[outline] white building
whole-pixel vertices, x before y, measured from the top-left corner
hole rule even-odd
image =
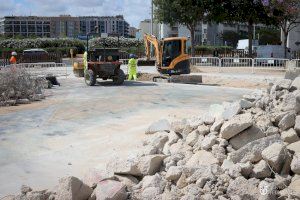
[[[150,34],[151,34],[151,20],[149,19],[144,19],[146,20],[141,21],[139,25],[139,30],[137,35],[136,33],[136,35],[138,39],[142,39],[142,38],[145,33]],[[155,23],[153,23],[153,36],[154,34],[157,38],[159,35],[159,24]]]
[[[300,51],[300,25],[299,25],[295,28],[291,30],[293,31],[290,31],[287,42],[287,47],[291,49],[291,51]]]

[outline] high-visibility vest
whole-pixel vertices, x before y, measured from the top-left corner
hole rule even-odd
[[[83,55],[83,60],[84,70],[86,70],[88,66],[87,55],[88,57],[86,50]]]
[[[13,55],[10,59],[10,63],[12,64],[16,64],[17,62],[15,55],[14,57]]]
[[[134,72],[132,71],[136,72],[137,64],[137,60],[133,58],[131,58],[128,63],[129,70],[132,72]]]

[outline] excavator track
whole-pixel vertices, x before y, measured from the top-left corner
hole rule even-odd
[[[152,82],[157,82],[170,83],[171,81],[171,76],[160,75],[158,76],[154,76],[152,80],[154,81]]]

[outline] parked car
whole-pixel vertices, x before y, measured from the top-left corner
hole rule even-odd
[[[25,63],[29,63],[44,62],[48,62],[49,58],[49,54],[46,50],[42,49],[26,49],[28,50],[24,50],[22,56],[22,62]]]
[[[48,55],[48,52],[46,50],[42,49],[28,49],[23,51],[23,55]]]

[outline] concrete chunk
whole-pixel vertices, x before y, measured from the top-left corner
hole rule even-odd
[[[256,125],[254,125],[249,128],[243,131],[229,140],[229,142],[232,146],[235,149],[239,149],[249,143],[255,140],[265,137],[265,134],[261,131],[260,127],[259,129]]]
[[[295,142],[299,141],[299,138],[296,132],[293,128],[290,129],[286,131],[284,131],[281,133],[281,137],[283,141],[290,144]]]
[[[229,154],[229,157],[234,163],[251,161],[252,162],[257,162],[261,160],[262,158],[261,154],[264,149],[274,143],[282,143],[282,141],[279,134],[278,134],[259,139],[249,143],[243,147],[238,150],[233,152]]]
[[[223,124],[221,128],[220,137],[227,140],[233,137],[249,127],[253,124],[253,122],[252,117],[250,113],[246,113],[246,114],[237,115],[228,121],[227,121]]]
[[[157,132],[164,131],[170,132],[171,125],[170,124],[168,120],[164,119],[157,121],[151,124],[148,128],[145,133],[148,134],[152,134]]]
[[[268,162],[268,163],[273,169],[275,171],[279,173],[280,173],[281,170],[283,166],[286,156],[287,156],[285,150],[286,152],[286,149],[284,145],[279,143],[275,143],[265,148],[262,152],[262,156],[264,160]]]

